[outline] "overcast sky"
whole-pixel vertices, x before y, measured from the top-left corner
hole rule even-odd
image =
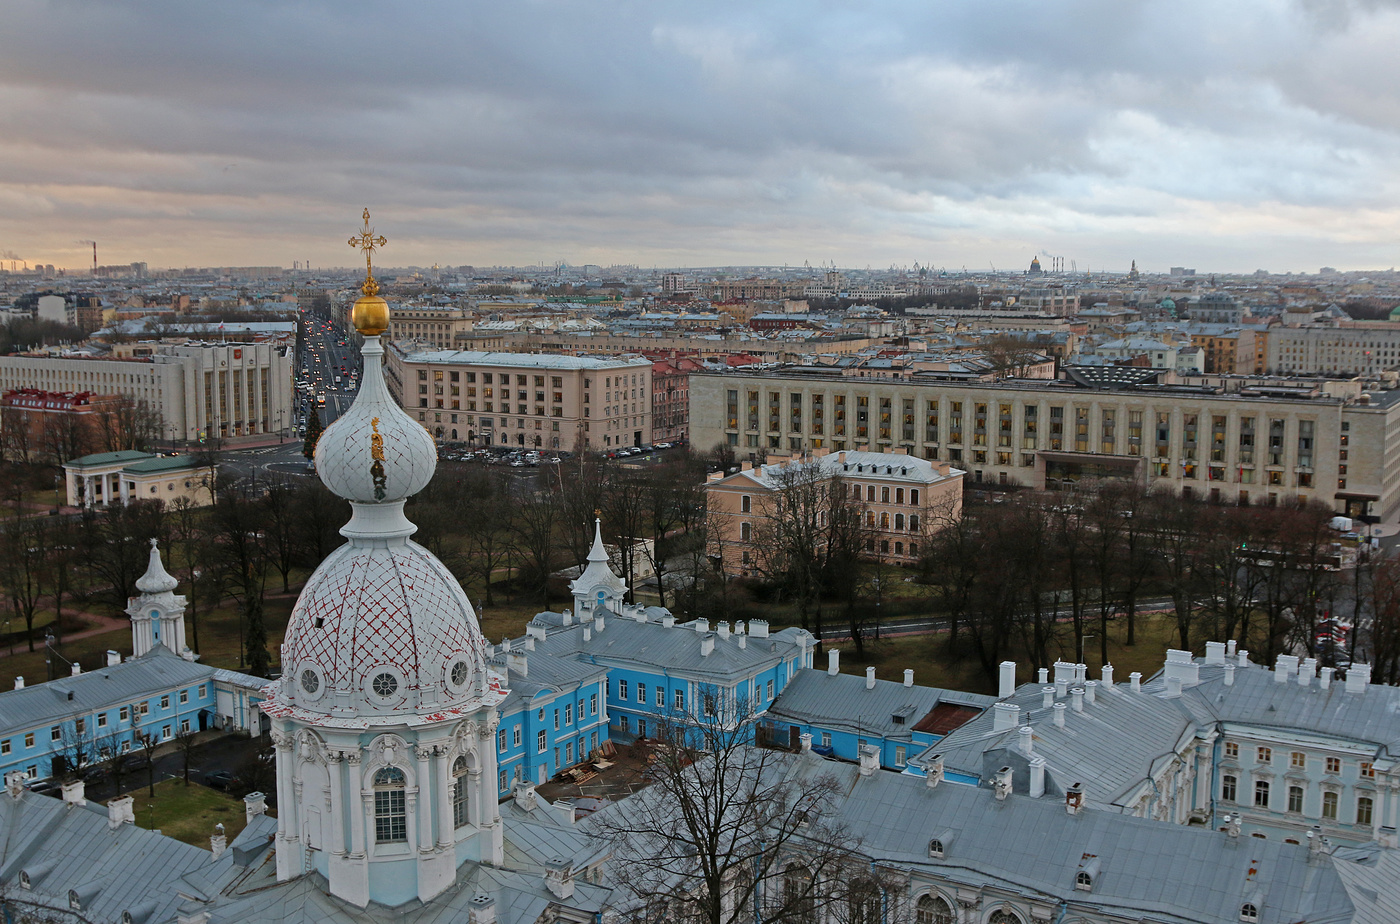
[[[1097,271],[1184,265],[1219,271],[1385,268],[1400,263],[1400,3],[1389,0],[1218,0],[1142,3],[1131,0],[915,0],[881,3],[490,0],[486,2],[6,0],[0,26],[0,248],[29,261],[83,267],[92,257],[78,242],[96,238],[102,264],[145,261],[154,266],[275,264],[352,265],[347,239],[368,205],[391,264],[635,263],[646,267],[746,263],[1024,267],[1035,253],[1060,255]]]

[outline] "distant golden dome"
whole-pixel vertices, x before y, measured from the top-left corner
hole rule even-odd
[[[385,332],[389,325],[389,310],[386,300],[376,295],[363,295],[355,301],[351,313],[351,322],[358,332],[365,337],[376,336]]]

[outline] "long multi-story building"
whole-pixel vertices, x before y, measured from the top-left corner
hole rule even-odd
[[[1315,499],[1353,516],[1390,514],[1400,502],[1400,438],[1400,390],[1365,395],[1299,383],[1293,387],[1248,386],[1248,381],[1190,387],[1140,384],[1129,371],[1098,379],[977,383],[842,378],[806,370],[798,373],[697,373],[690,378],[692,445],[706,449],[721,443],[752,459],[771,452],[853,449],[865,445],[880,453],[899,447],[920,458],[946,461],[971,473],[969,481],[1027,485],[1040,489],[1075,489],[1081,481],[1110,477],[1129,478],[1185,496],[1232,504],[1274,504]]]
[[[31,388],[54,392],[88,392],[122,395],[141,401],[161,414],[160,438],[169,443],[197,443],[213,438],[234,438],[276,433],[291,425],[292,360],[286,347],[264,343],[192,343],[176,345],[154,345],[131,358],[78,358],[18,355],[0,357],[0,390]]]
[[[391,303],[390,324],[386,339],[413,339],[432,343],[440,349],[448,349],[460,345],[455,338],[473,331],[476,316],[468,308],[451,306],[437,306]]]
[[[651,439],[652,399],[651,362],[641,357],[604,358],[494,352],[417,349],[417,343],[394,343],[386,351],[386,377],[390,390],[406,411],[438,440],[463,441],[475,444],[573,450],[580,446],[595,450],[647,444]]]
[[[1400,324],[1378,322],[1350,327],[1276,327],[1269,330],[1266,342],[1265,361],[1266,370],[1276,374],[1311,375],[1355,375],[1376,376],[1387,370],[1400,369]]]

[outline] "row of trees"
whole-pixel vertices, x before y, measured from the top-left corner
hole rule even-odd
[[[1236,639],[1268,661],[1280,652],[1303,650],[1327,663],[1350,653],[1329,641],[1328,620],[1363,616],[1373,589],[1367,568],[1340,570],[1339,536],[1329,525],[1334,514],[1323,505],[1280,507],[1225,507],[1187,501],[1125,482],[1110,481],[1086,495],[1016,494],[1009,502],[969,506],[961,519],[944,521],[925,545],[920,574],[947,619],[951,648],[968,642],[989,676],[1014,646],[1028,653],[1038,667],[1065,656],[1082,658],[1086,647],[1097,647],[1101,663],[1108,660],[1109,620],[1125,618],[1126,643],[1134,644],[1142,601],[1149,596],[1162,598],[1175,623],[1176,643],[1185,650],[1208,639]]]
[[[162,416],[146,402],[119,395],[110,404],[88,415],[72,413],[43,413],[20,407],[0,407],[0,459],[25,465],[45,461],[59,466],[68,461],[91,453],[130,450],[147,451],[159,439],[162,429]]]

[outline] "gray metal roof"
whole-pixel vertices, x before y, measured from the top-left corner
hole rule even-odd
[[[721,683],[753,674],[800,652],[799,638],[812,638],[803,629],[786,628],[773,633],[768,638],[746,637],[741,648],[740,636],[731,634],[725,639],[713,628],[708,635],[715,643],[710,655],[702,655],[701,641],[708,634],[696,631],[692,622],[666,627],[659,620],[662,609],[649,606],[646,610],[648,621],[644,623],[628,617],[608,615],[603,632],[592,631],[590,640],[584,642],[582,625],[547,630],[547,638],[536,641],[536,652],[618,665],[632,664],[643,670],[663,670],[693,679]]]
[[[995,702],[995,697],[921,686],[905,686],[901,683],[876,679],[873,689],[867,689],[865,678],[849,674],[830,675],[824,670],[804,669],[796,672],[768,710],[768,716],[778,720],[818,726],[886,738],[910,738],[913,727],[940,703],[951,703],[985,709]],[[895,722],[896,713],[901,716],[903,722]]]
[[[179,657],[158,644],[143,656],[76,675],[0,693],[0,736],[6,736],[144,699],[159,692],[205,682],[213,677],[215,669]]]
[[[189,890],[182,880],[188,874],[204,870],[207,880],[220,889],[234,874],[230,852],[215,862],[210,852],[129,824],[109,827],[107,809],[97,805],[71,805],[50,797],[23,791],[18,798],[0,792],[0,884],[16,902],[33,900],[67,911],[69,889],[76,890],[84,897],[83,914],[87,920],[116,921],[123,912],[151,902],[156,907],[149,921],[171,921],[182,900],[177,890]],[[35,880],[30,891],[19,888],[20,871],[28,871]]]
[[[1233,684],[1226,686],[1224,665],[1207,665],[1198,660],[1200,683],[1184,689],[1180,700],[1202,723],[1231,722],[1295,732],[1303,731],[1377,745],[1379,756],[1400,756],[1400,688],[1368,683],[1364,693],[1347,693],[1344,682],[1334,680],[1326,691],[1315,677],[1306,687],[1298,684],[1295,677],[1278,683],[1273,670],[1257,663],[1233,670]],[[1161,695],[1166,685],[1161,673],[1144,683],[1144,691]]]
[[[1032,726],[1033,752],[1046,760],[1047,790],[1056,793],[1077,782],[1082,784],[1089,802],[1102,807],[1132,808],[1124,802],[1149,777],[1158,761],[1177,749],[1183,737],[1196,728],[1194,720],[1178,700],[1168,700],[1143,692],[1134,693],[1124,683],[1099,691],[1093,704],[1085,703],[1081,713],[1066,707],[1064,727],[1054,725],[1053,710],[1042,707],[1042,686],[1025,683],[1003,702],[1020,706],[1019,723]],[[1016,747],[1019,735],[1017,728],[996,733],[993,709],[957,729],[910,761],[923,767],[934,752],[942,753],[945,770],[972,774],[984,779],[990,770],[1007,765],[1023,765],[1025,760]],[[1017,773],[1015,782],[1024,792],[1025,774]]]

